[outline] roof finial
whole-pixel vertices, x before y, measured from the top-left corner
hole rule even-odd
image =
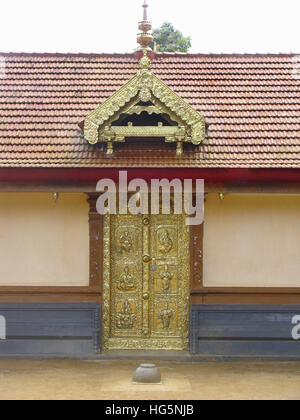
[[[147,0],[144,0],[144,3],[142,7],[144,8],[143,20],[145,21],[149,20],[147,18],[147,8],[150,6],[147,4]]]
[[[147,12],[148,5],[147,0],[144,0],[144,3],[142,7],[144,8],[143,19],[143,21],[139,22],[139,26],[138,27],[142,32],[138,34],[137,41],[140,45],[142,50],[152,50],[149,46],[153,40],[152,34],[147,33],[151,30],[152,26],[151,22],[148,21]]]

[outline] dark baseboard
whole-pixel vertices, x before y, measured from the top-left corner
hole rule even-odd
[[[43,355],[50,356],[75,354],[73,355],[92,354],[98,354],[101,350],[101,309],[99,304],[80,303],[0,303],[0,315],[5,317],[6,321],[6,340],[0,340],[0,355]]]
[[[300,306],[280,305],[218,305],[214,306],[208,305],[191,305],[190,328],[190,351],[192,355],[198,355],[204,357],[252,357],[257,358],[261,357],[274,358],[300,358],[300,340],[297,341],[292,338],[292,330],[295,325],[292,324],[292,319],[295,315],[300,314]]]
[[[292,335],[293,324],[292,319],[294,315],[300,314],[300,306],[280,305],[191,305],[190,328],[190,352],[126,352],[115,352],[101,353],[101,305],[92,303],[0,303],[0,315],[5,317],[7,324],[7,340],[0,340],[0,358],[42,358],[104,360],[173,360],[188,362],[223,361],[300,361],[300,341],[293,340]]]

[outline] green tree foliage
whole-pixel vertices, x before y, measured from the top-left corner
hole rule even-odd
[[[181,31],[175,29],[173,25],[168,22],[164,22],[161,27],[153,31],[153,42],[151,47],[154,49],[154,46],[158,52],[187,52],[191,45],[191,36],[185,37]]]

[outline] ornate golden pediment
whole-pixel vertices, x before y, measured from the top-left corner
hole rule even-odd
[[[84,121],[84,136],[91,145],[100,142],[107,142],[107,154],[113,154],[113,142],[124,142],[126,138],[156,137],[164,138],[166,142],[177,142],[176,154],[181,155],[183,151],[183,143],[191,143],[198,146],[205,138],[205,122],[203,117],[183,99],[152,73],[149,69],[151,63],[145,50],[144,55],[140,62],[140,69],[135,76],[103,103],[90,113]],[[152,116],[160,116],[161,120],[154,119],[152,124],[142,125],[142,113]],[[137,125],[127,117],[134,116],[139,120]]]

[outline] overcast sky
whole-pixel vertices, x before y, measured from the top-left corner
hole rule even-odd
[[[92,52],[96,53],[107,52],[131,52],[136,46],[137,23],[142,17],[141,0],[1,0],[0,52]],[[300,0],[149,0],[149,17],[154,27],[158,27],[165,21],[169,21],[186,35],[192,35],[192,52],[213,53],[256,53],[254,52],[267,53],[289,52],[300,53]]]

